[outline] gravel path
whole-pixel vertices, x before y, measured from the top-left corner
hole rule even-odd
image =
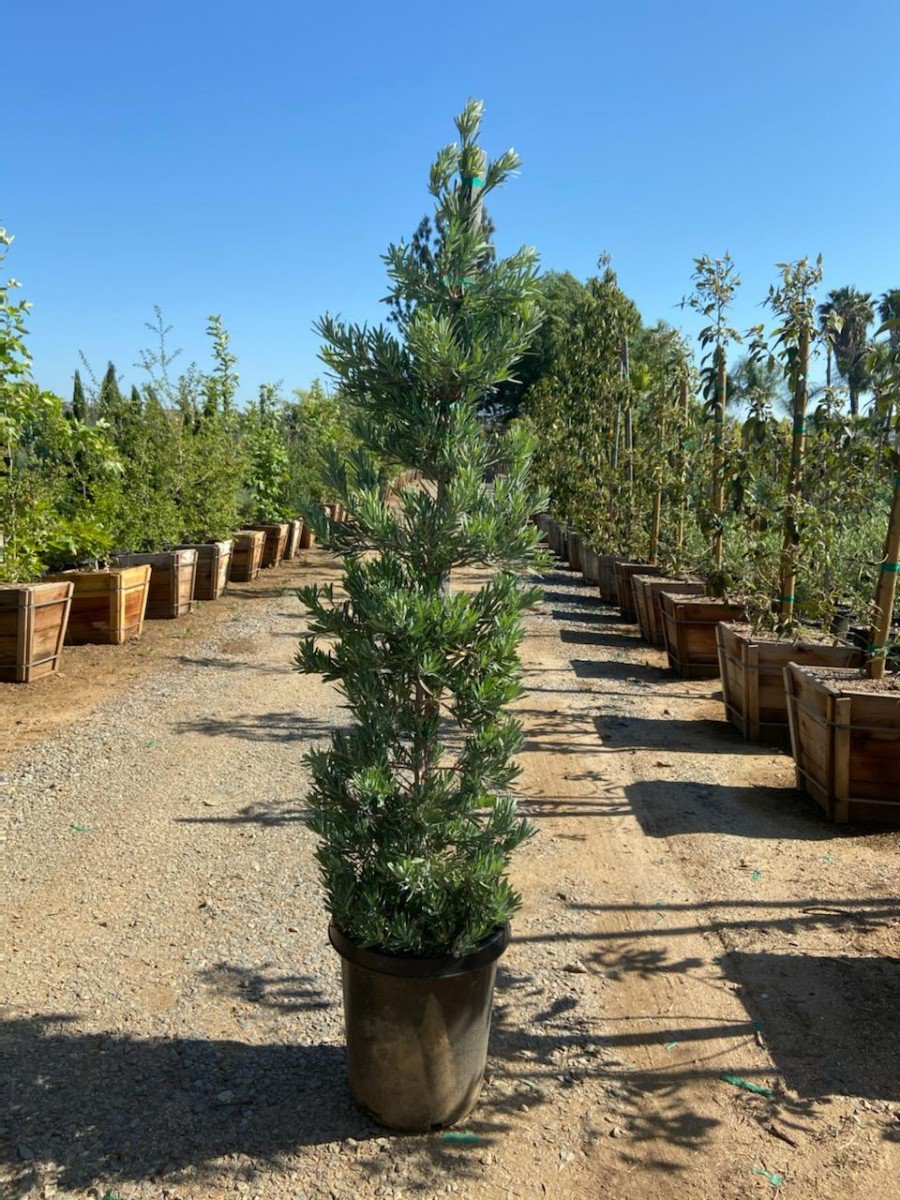
[[[0,1196],[204,1200],[235,1194],[269,1200],[340,1197],[669,1197],[675,1177],[683,1196],[717,1200],[773,1190],[756,1168],[796,1181],[792,1196],[869,1196],[896,1174],[894,1123],[896,1040],[871,1079],[841,1042],[842,1099],[807,1070],[796,1031],[772,1021],[777,1055],[757,1030],[760,939],[855,943],[855,954],[887,953],[900,916],[870,903],[864,937],[851,920],[805,922],[771,897],[811,894],[796,887],[805,862],[846,853],[855,875],[842,894],[887,897],[882,880],[896,860],[896,838],[840,839],[792,795],[786,762],[770,752],[751,753],[723,727],[708,684],[680,684],[565,571],[548,576],[545,611],[528,619],[522,796],[541,833],[520,855],[515,878],[526,899],[501,971],[489,1074],[470,1144],[387,1135],[356,1112],[345,1093],[338,963],[327,943],[309,832],[304,823],[302,753],[344,719],[335,691],[290,669],[302,618],[292,588],[301,580],[334,574],[324,555],[278,570],[285,593],[249,601],[207,643],[191,643],[177,664],[133,681],[90,715],[10,757],[4,777],[7,844],[0,861],[3,1028],[0,1056]],[[719,1083],[727,1069],[780,1091],[776,1104]],[[839,982],[819,973],[826,1009]],[[791,1004],[808,1024],[798,975]],[[768,838],[767,860],[747,857]],[[795,1146],[769,1132],[776,1121]],[[826,908],[837,892],[815,890]],[[858,1127],[853,1159],[844,1144]],[[775,827],[785,830],[773,860]]]

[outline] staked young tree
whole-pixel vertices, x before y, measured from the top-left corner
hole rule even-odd
[[[308,586],[299,593],[312,621],[296,657],[299,668],[337,682],[347,699],[352,725],[334,735],[330,748],[310,753],[312,826],[320,838],[317,855],[333,922],[357,943],[391,952],[431,956],[467,953],[511,915],[520,901],[506,877],[510,853],[531,833],[509,793],[522,732],[505,707],[520,693],[518,652],[522,614],[539,596],[518,578],[540,558],[532,515],[542,504],[528,477],[532,448],[529,430],[515,424],[501,441],[487,436],[478,411],[511,374],[540,322],[535,251],[524,248],[504,259],[495,257],[482,222],[483,200],[519,166],[514,150],[489,162],[479,142],[483,105],[470,100],[456,120],[459,141],[440,150],[429,175],[437,235],[429,262],[409,244],[392,245],[385,255],[393,328],[345,325],[327,315],[320,320],[324,360],[355,409],[361,442],[349,465],[331,461],[331,484],[349,515],[336,527],[318,509],[312,517],[319,537],[344,557],[343,591]],[[456,589],[453,572],[473,564],[493,568],[481,587]],[[382,483],[384,462],[416,478],[387,490]]]

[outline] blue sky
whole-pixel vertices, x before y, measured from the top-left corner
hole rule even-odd
[[[501,250],[536,244],[544,266],[587,276],[604,249],[646,318],[691,324],[676,304],[688,288],[693,256],[731,251],[744,281],[734,319],[743,327],[756,321],[777,260],[824,253],[827,287],[851,283],[876,293],[900,283],[896,206],[900,180],[895,114],[900,5],[871,2],[632,0],[628,3],[483,3],[464,9],[408,3],[306,5],[268,1],[232,6],[186,0],[149,5],[15,1],[4,10],[5,126],[0,175],[0,220],[17,238],[7,265],[34,304],[31,326],[37,378],[67,395],[80,348],[100,372],[110,357],[130,382],[154,304],[161,304],[187,361],[206,362],[206,314],[219,311],[232,336],[245,396],[266,379],[302,387],[320,370],[312,322],[326,309],[354,319],[377,319],[385,282],[379,256],[389,242],[409,234],[428,207],[427,170],[435,149],[452,138],[452,117],[470,94],[486,100],[485,145],[494,153],[514,144],[524,159],[522,175],[491,203]]]

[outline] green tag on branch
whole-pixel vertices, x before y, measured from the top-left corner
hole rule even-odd
[[[900,572],[900,562],[883,562],[880,567],[880,570],[885,573],[896,573]]]
[[[483,178],[479,176],[471,176],[469,177],[463,176],[463,182],[474,187],[479,187],[483,186]]]
[[[900,488],[900,475],[895,475],[894,479],[893,484],[894,489]]]
[[[783,595],[778,597],[778,601],[781,603],[794,603],[796,600],[796,595]]]
[[[807,422],[806,418],[799,418],[794,421],[793,426],[794,433],[805,434],[807,431]]]

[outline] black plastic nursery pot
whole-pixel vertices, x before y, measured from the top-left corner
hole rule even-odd
[[[380,1123],[393,1129],[422,1132],[456,1123],[472,1110],[480,1094],[486,1062],[496,965],[509,943],[509,924],[498,929],[470,954],[460,958],[410,958],[362,948],[330,924],[329,939],[341,957],[345,1025],[350,1089],[356,1103]]]

